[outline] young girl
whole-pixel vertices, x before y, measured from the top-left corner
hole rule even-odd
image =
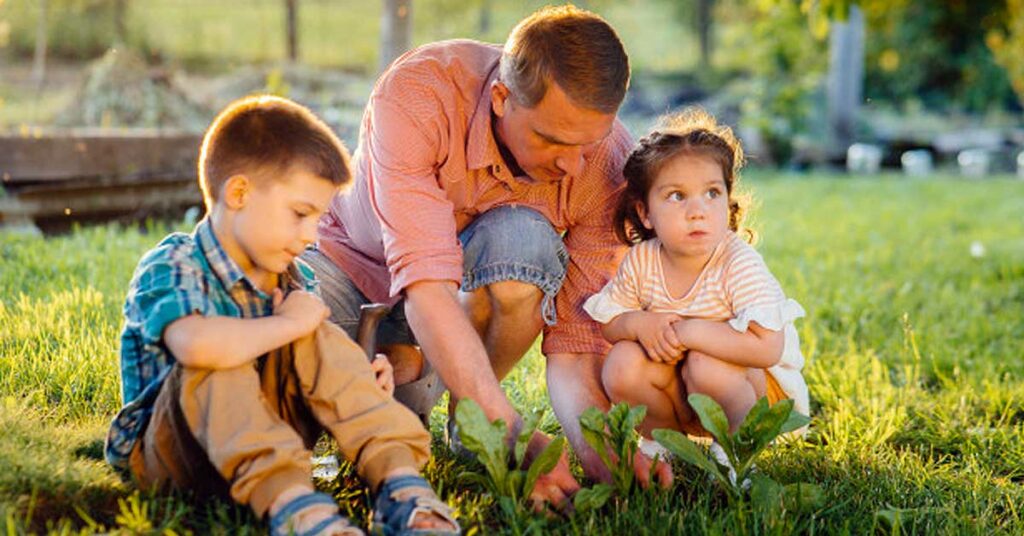
[[[605,337],[614,344],[601,371],[604,388],[612,401],[646,405],[648,414],[640,430],[648,438],[653,429],[670,428],[707,436],[686,401],[688,392],[709,395],[723,407],[734,432],[757,400],[766,395],[771,403],[787,398],[794,399],[796,411],[809,413],[807,388],[800,371],[804,363],[793,321],[805,314],[799,304],[787,298],[759,254],[741,237],[752,238],[752,233],[740,227],[743,211],[740,197],[734,192],[743,158],[742,149],[731,131],[701,109],[692,109],[662,121],[661,127],[642,139],[625,164],[626,189],[616,216],[616,232],[631,247],[614,278],[600,292],[587,300],[583,308],[602,325]]]

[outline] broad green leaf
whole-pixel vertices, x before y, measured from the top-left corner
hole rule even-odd
[[[483,411],[475,401],[468,399],[462,399],[456,409],[456,420],[463,445],[477,456],[494,481],[495,488],[501,489],[505,487],[505,479],[508,472],[508,446],[505,440],[507,429],[503,421],[498,419],[492,423],[488,421]]]
[[[595,407],[591,407],[584,411],[581,415],[579,419],[582,434],[585,441],[597,454],[602,461],[609,470],[613,470],[613,465],[607,451],[608,447],[606,443],[607,439],[607,432],[605,424],[605,417],[603,413]]]
[[[523,487],[523,497],[528,496],[540,476],[549,473],[557,464],[561,456],[564,446],[565,440],[564,436],[559,436],[550,442],[540,454],[533,460],[527,473]]]
[[[591,511],[601,508],[608,500],[611,496],[614,490],[611,485],[603,484],[596,484],[590,488],[584,488],[578,491],[573,498],[573,502],[575,510],[580,513]]]
[[[698,446],[685,435],[675,430],[665,429],[657,429],[652,432],[654,439],[676,456],[686,462],[703,469],[723,482],[727,481],[715,462],[709,459],[702,449]]]
[[[756,473],[750,476],[752,482],[750,494],[753,507],[766,519],[772,520],[777,519],[783,508],[783,487],[769,477],[760,473]]]
[[[647,408],[643,405],[639,405],[630,409],[627,416],[624,429],[633,432],[642,422],[646,415]]]
[[[727,454],[732,454],[732,443],[729,431],[729,425],[727,417],[719,404],[710,397],[699,393],[695,393],[688,396],[687,400],[698,416],[702,425],[707,431],[711,433],[723,448]]]
[[[522,466],[529,441],[540,422],[543,415],[543,410],[534,410],[536,411],[526,412],[523,416],[523,425],[516,439],[514,464],[517,469]]]
[[[486,476],[476,472],[464,471],[459,474],[459,479],[467,483],[476,484],[493,493],[498,493],[498,490],[496,489],[492,480]]]
[[[799,513],[809,513],[819,509],[825,504],[825,495],[821,487],[815,484],[802,482],[785,485],[783,491],[783,503],[786,510]]]
[[[521,470],[510,470],[506,478],[506,484],[502,494],[509,496],[517,500],[528,495],[528,492],[524,494],[524,483],[526,480],[526,472]]]
[[[789,415],[786,421],[785,421],[780,429],[780,434],[785,434],[799,429],[809,424],[812,420],[807,416],[793,410]]]
[[[770,407],[761,417],[758,421],[751,423],[750,433],[753,443],[751,451],[740,463],[745,465],[778,436],[781,428],[792,410],[793,400],[782,400]]]

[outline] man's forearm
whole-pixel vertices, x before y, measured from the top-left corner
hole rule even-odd
[[[479,404],[489,419],[502,418],[512,429],[518,429],[521,419],[506,397],[493,371],[483,343],[457,300],[455,283],[439,281],[424,281],[413,284],[406,291],[406,316],[424,355],[436,370],[451,393],[457,399],[470,398]]]

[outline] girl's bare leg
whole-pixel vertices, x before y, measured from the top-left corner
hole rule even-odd
[[[644,437],[650,437],[651,431],[658,428],[683,429],[693,418],[692,412],[684,401],[683,387],[679,377],[677,365],[651,361],[639,344],[633,341],[620,341],[613,346],[606,359],[602,371],[602,381],[605,391],[613,403],[626,402],[632,405],[645,405],[647,409],[646,418],[639,428]]]
[[[735,432],[757,400],[766,394],[766,380],[764,370],[736,365],[703,353],[691,350],[683,364],[681,371],[681,377],[685,385],[687,392],[704,394],[714,399],[724,410],[729,421],[730,431]]]

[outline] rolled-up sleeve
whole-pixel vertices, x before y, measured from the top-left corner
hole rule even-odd
[[[400,102],[393,95],[373,97],[370,104],[373,111],[362,148],[369,163],[367,171],[371,205],[381,224],[386,263],[391,276],[390,296],[396,296],[413,283],[425,280],[460,281],[462,276],[462,252],[458,242],[453,206],[438,183],[437,170],[448,142],[438,103],[427,94],[422,95],[406,92]]]

